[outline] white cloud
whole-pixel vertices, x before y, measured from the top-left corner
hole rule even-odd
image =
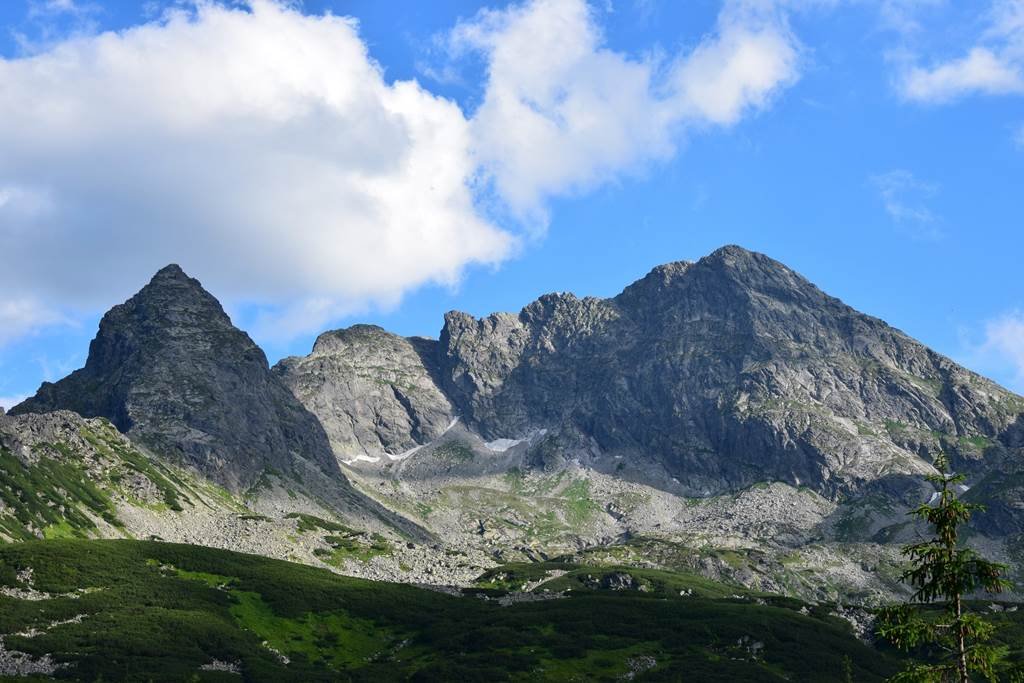
[[[470,264],[496,265],[516,252],[519,226],[544,226],[548,198],[589,189],[673,155],[685,130],[733,125],[749,112],[760,110],[798,75],[799,47],[774,1],[727,1],[713,31],[679,54],[637,57],[605,48],[594,10],[583,0],[535,0],[499,11],[485,11],[452,30],[449,47],[483,53],[488,70],[482,103],[471,116],[412,81],[388,82],[360,39],[354,19],[302,14],[297,3],[269,0],[225,4],[211,0],[177,4],[150,23],[119,32],[67,37],[23,58],[0,60],[0,298],[4,302],[32,301],[37,310],[97,310],[134,292],[158,267],[176,261],[239,311],[245,302],[259,307],[258,336],[279,338],[317,330],[344,314],[397,303],[407,291],[427,283],[455,284]],[[53,0],[37,6],[52,12],[84,10],[86,3]],[[10,328],[23,331],[53,321],[46,317]],[[492,217],[511,213],[518,220],[502,227]]]
[[[893,220],[902,227],[910,229],[915,236],[934,239],[940,237],[941,233],[934,226],[938,219],[928,205],[929,200],[937,194],[939,188],[934,184],[920,180],[910,171],[903,169],[895,169],[872,177],[869,180],[878,192],[886,211]]]
[[[469,184],[474,173],[469,124],[458,107],[410,82],[386,83],[358,35],[354,21],[332,16],[308,16],[271,0],[252,0],[247,8],[200,2],[193,11],[175,10],[156,22],[121,32],[67,40],[44,54],[0,63],[0,189],[0,291],[9,296],[25,293],[78,306],[101,306],[132,291],[160,266],[176,260],[221,295],[270,303],[329,300],[337,306],[398,299],[408,289],[428,282],[453,283],[469,263],[495,263],[508,256],[515,239],[479,215]]]
[[[487,64],[487,81],[482,103],[472,118],[474,149],[487,177],[517,215],[544,222],[546,198],[586,190],[653,161],[673,156],[681,130],[688,126],[733,125],[744,113],[764,107],[777,91],[797,78],[798,45],[770,3],[730,2],[720,14],[717,27],[690,50],[675,55],[635,57],[606,48],[592,7],[582,0],[535,0],[500,11],[487,10],[454,28],[449,45],[456,56],[473,49],[483,54]]]
[[[0,299],[0,346],[12,340],[16,339],[41,328],[50,326],[71,324],[70,320],[60,313],[30,298],[18,298],[16,299]]]
[[[958,97],[975,94],[1004,95],[1024,92],[1024,77],[1019,66],[983,47],[975,47],[965,56],[930,68],[912,67],[904,74],[902,86],[904,96],[912,100],[935,103],[949,101]]]
[[[971,95],[999,95],[1024,94],[1024,0],[994,0],[988,12],[988,28],[979,35],[976,43],[961,56],[921,66],[916,55],[902,60],[902,67],[897,82],[901,95],[907,99],[924,103],[943,103]]]
[[[0,396],[0,408],[7,410],[28,398],[28,395],[17,395],[13,396]]]
[[[969,350],[969,362],[979,369],[1010,378],[1009,387],[1019,393],[1024,394],[1024,311],[1016,310],[986,322],[984,328],[984,338],[980,345],[975,346]]]

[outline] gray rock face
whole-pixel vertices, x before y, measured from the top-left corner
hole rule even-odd
[[[833,497],[884,477],[928,471],[930,458],[940,449],[954,453],[960,466],[969,466],[989,450],[1003,448],[999,440],[1024,410],[1024,400],[937,354],[879,320],[860,314],[769,257],[730,245],[694,263],[674,263],[659,267],[612,299],[577,298],[570,294],[546,295],[517,314],[496,314],[480,320],[459,312],[448,313],[440,339],[441,385],[466,422],[488,439],[517,438],[544,428],[551,435],[545,449],[600,466],[614,463],[616,455],[649,462],[652,479],[662,477],[686,494],[707,495],[773,479],[810,487]]]
[[[162,455],[179,459],[235,491],[253,485],[269,467],[281,473],[300,472],[311,467],[347,485],[333,457],[325,434],[318,422],[271,373],[265,355],[245,333],[234,327],[216,299],[204,290],[200,284],[174,265],[163,268],[136,296],[110,310],[101,321],[98,334],[92,342],[85,367],[56,383],[44,383],[37,394],[11,410],[12,414],[36,413],[67,409],[88,417],[106,417],[120,430]]]
[[[447,313],[439,341],[402,339],[369,325],[323,334],[309,357],[283,360],[274,370],[322,422],[339,457],[396,455],[437,438],[456,416],[487,441],[530,439],[532,465],[571,458],[605,471],[618,471],[623,458],[639,467],[647,482],[684,495],[714,495],[771,479],[809,487],[831,497],[840,497],[869,485],[901,495],[910,475],[925,474],[939,449],[954,454],[956,466],[969,468],[981,461],[1015,461],[1009,450],[1020,440],[1024,400],[962,368],[877,319],[859,313],[767,256],[729,245],[695,263],[681,262],[662,265],[612,299],[578,298],[571,294],[547,294],[515,314],[497,313],[480,320],[461,312]]]
[[[357,325],[347,329],[327,332],[318,337],[310,356],[286,358],[272,369],[311,413],[318,417],[325,430],[336,455],[343,460],[350,460],[358,456],[377,458],[386,454],[397,455],[437,438],[447,429],[454,417],[452,406],[435,382],[437,342],[420,338],[406,339],[369,325]]]

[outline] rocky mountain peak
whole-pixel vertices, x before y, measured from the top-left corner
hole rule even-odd
[[[164,280],[192,280],[177,263],[171,263],[158,270],[153,277],[151,281]]]
[[[443,387],[466,421],[488,439],[519,438],[541,429],[558,436],[563,454],[596,463],[622,458],[648,460],[650,476],[671,478],[689,493],[721,492],[766,479],[813,485],[828,495],[876,478],[879,471],[923,472],[938,450],[954,451],[968,463],[981,457],[985,448],[973,444],[994,443],[1024,406],[1014,396],[931,351],[880,320],[862,314],[825,293],[801,275],[767,256],[730,244],[694,262],[680,261],[659,266],[611,300],[549,294],[524,308],[518,317],[500,314],[477,320],[464,314],[448,314],[440,342]]]
[[[841,495],[880,477],[925,473],[938,450],[956,453],[967,466],[1003,439],[1024,405],[1019,399],[935,353],[877,319],[859,313],[771,257],[730,244],[694,262],[680,261],[660,265],[612,299],[580,298],[570,293],[545,294],[516,313],[495,313],[479,319],[459,311],[447,312],[438,342],[406,340],[367,325],[322,335],[310,357],[282,362],[276,371],[328,428],[336,452],[353,457],[397,454],[437,436],[454,415],[485,440],[520,440],[542,432],[548,435],[544,451],[603,468],[630,462],[636,477],[693,495],[725,492],[768,479],[810,486],[827,495]],[[330,347],[330,363],[316,356]]]
[[[736,244],[729,244],[719,247],[699,260],[708,262],[720,262],[730,266],[735,266],[740,263],[765,262],[776,264],[783,267],[782,264],[758,252],[753,251]]]
[[[700,276],[702,270],[704,278],[713,273],[720,274],[726,273],[728,277],[751,284],[757,279],[772,271],[789,274],[789,269],[781,263],[762,254],[754,252],[737,245],[727,245],[717,249],[696,262],[684,260],[665,263],[654,267],[647,275],[626,287],[618,298],[625,301],[668,295],[672,291],[688,283],[691,277]]]
[[[694,265],[692,261],[677,261],[656,266],[644,277],[632,283],[625,288],[618,297],[626,300],[663,294]]]
[[[328,331],[321,334],[316,339],[312,350],[312,354],[344,353],[355,346],[371,346],[375,344],[389,344],[401,338],[376,325],[366,324],[357,324],[347,328]]]
[[[454,409],[437,384],[437,342],[429,339],[400,337],[373,325],[363,324],[324,333],[318,337],[309,356],[285,358],[273,367],[273,372],[319,420],[325,430],[334,453],[343,463],[369,459],[375,461],[402,454],[441,435],[454,420]]]
[[[169,264],[156,272],[147,285],[140,290],[134,298],[137,302],[148,299],[170,299],[181,305],[187,302],[200,302],[221,309],[219,302],[210,294],[205,289],[200,281],[191,277],[177,264]]]
[[[15,413],[47,412],[66,408],[87,417],[107,417],[120,429],[160,454],[180,460],[225,485],[238,489],[252,485],[267,468],[283,473],[310,466],[330,476],[341,476],[320,424],[271,373],[264,352],[243,332],[234,327],[216,298],[174,264],[161,269],[134,297],[110,310],[101,321],[84,367],[57,383],[44,383],[37,394],[11,410]]]

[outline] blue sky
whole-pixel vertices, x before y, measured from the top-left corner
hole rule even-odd
[[[14,0],[0,4],[0,390],[1,406],[82,365],[101,313],[138,289],[159,266],[175,261],[207,285],[272,358],[308,352],[317,331],[369,320],[399,333],[437,336],[445,310],[516,310],[546,291],[611,296],[661,262],[699,257],[731,242],[774,256],[856,308],[883,319],[936,349],[1020,392],[1024,382],[1024,2],[742,0],[717,2],[538,0],[528,3],[315,1],[286,5],[260,0],[247,5],[50,0]]]

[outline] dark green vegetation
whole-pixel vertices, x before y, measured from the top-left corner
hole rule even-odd
[[[31,446],[31,457],[21,458],[0,445],[0,540],[18,541],[39,538],[90,538],[102,535],[98,525],[108,524],[124,533],[123,526],[116,513],[116,501],[124,500],[133,505],[156,511],[183,511],[183,505],[196,502],[186,492],[194,495],[190,487],[171,469],[148,458],[136,449],[105,419],[82,424],[75,433],[78,445],[60,440],[53,442],[40,441]],[[137,497],[141,489],[152,490],[155,497],[143,501]]]
[[[122,464],[109,475],[111,482],[116,485],[128,474],[133,472],[144,476],[152,482],[160,493],[164,503],[171,510],[182,511],[178,489],[167,476],[163,475],[151,461],[123,441],[112,424],[104,419],[102,428],[95,431],[87,428],[81,429],[81,436],[101,455],[112,460],[119,460]]]
[[[991,679],[972,673],[968,681],[981,680],[1016,683],[1021,680],[1020,673],[1024,668],[1024,618],[1021,614],[1019,605],[972,600],[962,602],[963,612],[969,619],[985,621],[991,628],[991,635],[986,645],[1001,651],[1002,655]],[[913,659],[908,659],[904,669],[891,678],[890,683],[913,683],[933,681],[956,681],[956,671],[944,671],[935,666],[936,661],[949,653],[934,644],[921,643],[910,649]],[[948,615],[943,604],[916,605],[915,616],[933,628],[948,623]],[[879,649],[889,652],[896,649],[884,640],[878,640]]]
[[[844,680],[848,667],[854,681],[877,681],[899,669],[899,662],[856,641],[846,623],[818,609],[800,613],[798,601],[760,602],[749,596],[729,596],[733,589],[697,579],[629,570],[651,590],[611,590],[575,577],[578,567],[558,579],[575,582],[568,598],[499,605],[500,590],[479,591],[492,599],[456,597],[406,586],[346,578],[306,566],[200,547],[150,542],[61,540],[20,543],[0,548],[0,584],[50,594],[34,602],[0,594],[0,626],[7,648],[69,664],[54,675],[78,680],[239,680],[236,674],[200,669],[215,660],[237,664],[245,680],[488,680],[613,680],[633,671],[636,680],[766,681],[779,680],[822,681]],[[35,628],[43,633],[30,637],[16,634]],[[692,596],[677,595],[687,585],[695,589]]]
[[[690,596],[715,599],[726,598],[769,601],[799,609],[804,603],[787,598],[752,592],[742,587],[723,584],[692,573],[639,568],[628,566],[591,566],[556,560],[547,562],[507,564],[487,571],[477,579],[476,585],[481,588],[508,591],[530,590],[535,593],[592,590],[634,591],[662,597]]]
[[[0,499],[3,503],[4,514],[0,514],[0,532],[14,540],[27,540],[36,538],[37,531],[48,537],[65,536],[85,536],[95,529],[95,522],[86,514],[85,510],[115,526],[119,525],[110,498],[93,483],[79,464],[59,460],[53,455],[60,455],[58,446],[49,446],[36,453],[38,460],[32,465],[25,464],[5,449],[0,449]]]
[[[434,451],[434,456],[440,459],[453,463],[465,463],[473,461],[475,456],[471,448],[462,442],[456,441],[450,441],[441,444]]]
[[[354,533],[354,530],[346,526],[336,522],[325,520],[319,517],[303,513],[288,513],[285,518],[292,519],[297,519],[297,530],[302,533],[321,530],[332,532]]]
[[[343,567],[346,560],[353,559],[364,562],[378,555],[390,554],[392,550],[391,544],[381,534],[358,531],[339,523],[326,520],[312,515],[301,513],[289,513],[286,518],[297,519],[297,530],[301,533],[322,531],[329,532],[323,539],[331,547],[314,549],[313,553],[326,563],[338,567]]]
[[[935,463],[938,473],[927,478],[940,488],[936,505],[922,504],[910,513],[929,524],[934,532],[933,538],[904,546],[911,565],[902,578],[915,588],[911,604],[883,609],[879,632],[899,648],[919,651],[928,661],[916,663],[893,679],[900,682],[957,680],[961,683],[969,683],[973,672],[995,681],[998,674],[1008,668],[1009,647],[991,642],[996,630],[994,624],[965,608],[964,597],[974,592],[1000,593],[1011,585],[1003,577],[1008,566],[986,560],[972,549],[959,547],[959,528],[970,520],[972,513],[983,506],[959,501],[952,487],[965,481],[965,475],[948,473],[946,458],[940,454]],[[919,605],[935,606],[942,605],[941,614],[934,609],[922,610]],[[1024,677],[1024,670],[1017,668],[1016,675]]]

